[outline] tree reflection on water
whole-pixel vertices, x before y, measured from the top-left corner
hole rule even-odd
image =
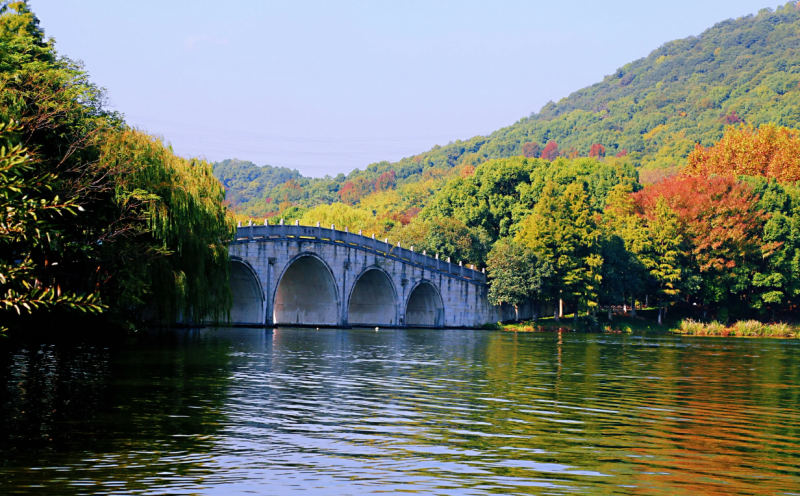
[[[317,494],[361,494],[377,492],[417,492],[429,494],[648,493],[780,493],[799,487],[800,413],[800,347],[794,341],[652,336],[514,333],[462,330],[316,330],[284,329],[217,329],[165,332],[106,347],[63,343],[12,343],[0,354],[5,389],[1,445],[0,488],[25,494],[101,494],[224,494],[243,493],[282,494],[302,489]]]

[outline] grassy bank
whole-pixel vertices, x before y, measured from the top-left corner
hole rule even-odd
[[[604,316],[594,321],[584,316],[579,316],[576,326],[573,314],[567,314],[558,321],[551,317],[542,318],[536,321],[528,321],[498,325],[501,330],[517,332],[575,332],[620,333],[667,332],[673,329],[678,329],[677,325],[673,326],[661,326],[647,319],[617,315],[610,321]]]
[[[681,322],[677,329],[672,329],[671,332],[684,335],[707,336],[763,337],[784,338],[797,338],[800,334],[800,326],[784,323],[772,323],[766,324],[755,320],[739,321],[729,326],[716,322],[703,323],[688,319]]]
[[[666,333],[697,336],[745,337],[786,338],[800,338],[800,325],[783,323],[763,323],[755,320],[739,321],[727,326],[717,322],[704,323],[688,318],[665,319],[664,325],[657,325],[656,314],[650,309],[638,311],[639,315],[635,318],[628,316],[616,315],[610,320],[604,315],[593,321],[584,316],[578,318],[577,326],[572,315],[567,315],[556,321],[552,316],[533,321],[498,325],[498,329],[515,332],[579,332],[612,333]]]

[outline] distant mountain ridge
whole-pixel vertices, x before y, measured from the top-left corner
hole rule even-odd
[[[255,198],[263,198],[264,193],[270,191],[276,187],[291,180],[299,180],[303,178],[297,170],[268,166],[261,167],[251,162],[234,159],[227,159],[214,164],[214,174],[227,190],[226,200],[233,204],[241,204]]]
[[[795,1],[775,9],[762,9],[758,14],[720,22],[700,35],[666,43],[646,57],[627,64],[602,81],[574,93],[556,103],[548,103],[539,111],[491,134],[453,142],[395,162],[380,162],[335,178],[307,178],[289,169],[255,167],[251,162],[225,161],[215,164],[215,174],[226,185],[229,200],[244,212],[261,215],[279,210],[275,200],[302,208],[338,201],[338,191],[347,185],[376,180],[381,174],[394,170],[397,187],[436,175],[441,176],[460,166],[470,167],[492,159],[523,155],[536,156],[550,142],[557,143],[559,156],[573,157],[589,155],[593,145],[607,156],[620,155],[643,171],[680,167],[697,143],[708,146],[720,139],[725,127],[743,122],[755,125],[771,122],[788,127],[800,127],[800,11]]]

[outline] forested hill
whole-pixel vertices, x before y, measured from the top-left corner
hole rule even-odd
[[[267,166],[260,167],[248,161],[241,161],[237,159],[228,159],[214,164],[214,174],[225,187],[227,191],[226,199],[232,204],[240,204],[252,199],[264,197],[264,193],[290,180],[298,180],[302,178],[298,171],[285,168]]]
[[[726,126],[744,122],[756,125],[769,122],[791,127],[800,127],[800,9],[794,1],[775,9],[763,9],[759,14],[721,22],[698,36],[667,43],[644,58],[623,66],[599,83],[578,91],[556,103],[548,103],[538,112],[492,134],[454,142],[396,162],[381,162],[343,177],[319,179],[303,178],[294,171],[271,168],[253,168],[249,162],[223,162],[216,165],[215,172],[228,188],[228,197],[242,212],[257,215],[275,214],[293,206],[300,210],[341,199],[347,203],[354,203],[375,189],[376,179],[388,173],[397,186],[443,176],[459,166],[470,167],[491,159],[522,155],[541,158],[617,155],[646,172],[680,167],[696,143],[710,145],[720,139]],[[288,184],[272,179],[285,176],[291,180]]]
[[[765,8],[757,15],[719,23],[699,36],[667,43],[644,58],[626,65],[597,84],[576,92],[559,102],[546,105],[539,113],[495,133],[478,150],[478,156],[492,157],[521,152],[520,144],[529,141],[544,143],[554,139],[564,154],[575,153],[586,156],[595,142],[604,145],[608,152],[618,153],[625,149],[633,161],[644,166],[667,166],[681,164],[697,142],[707,146],[719,140],[725,126],[743,121],[756,125],[769,122],[796,128],[800,117],[797,111],[800,95],[800,9],[792,2],[774,11]]]

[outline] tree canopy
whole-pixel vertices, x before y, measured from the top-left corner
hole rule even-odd
[[[162,141],[125,125],[121,116],[104,108],[105,92],[93,84],[81,64],[59,55],[25,2],[0,3],[0,182],[4,187],[0,196],[5,212],[0,243],[0,291],[4,296],[4,308],[24,312],[40,307],[105,311],[121,325],[148,319],[169,322],[208,318],[224,318],[229,305],[227,246],[234,225],[223,204],[224,192],[208,163],[180,158]],[[9,312],[0,315],[5,321]]]

